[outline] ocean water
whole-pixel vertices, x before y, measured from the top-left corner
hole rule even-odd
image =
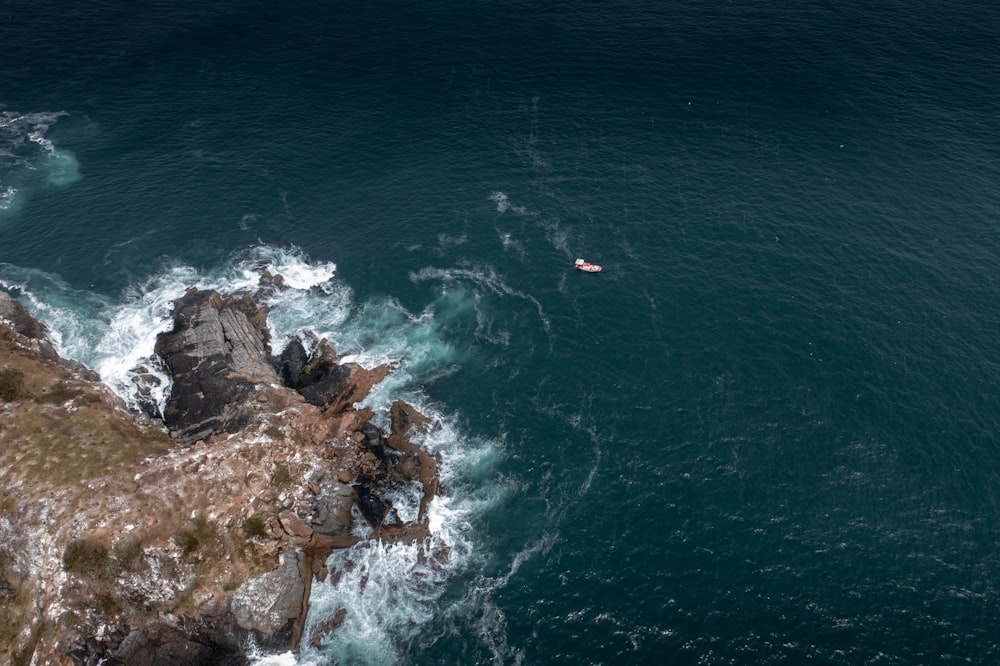
[[[276,346],[293,333],[313,332],[360,362],[393,362],[396,371],[367,399],[384,424],[390,401],[404,396],[438,419],[425,444],[441,454],[448,495],[433,502],[434,547],[449,555],[431,567],[405,546],[335,552],[330,565],[350,568],[338,586],[315,586],[309,627],[345,606],[348,621],[319,648],[259,657],[262,664],[839,664],[996,663],[1000,657],[1000,442],[1000,46],[1000,8],[977,0],[944,3],[607,1],[358,3],[40,1],[0,7],[0,282],[50,326],[63,352],[88,364],[128,399],[134,367],[146,363],[175,297],[190,285],[238,289],[268,265],[293,286],[270,303]],[[572,271],[577,256],[605,266],[600,275]],[[404,514],[417,499],[396,498]]]

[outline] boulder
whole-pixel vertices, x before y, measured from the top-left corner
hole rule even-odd
[[[334,615],[319,623],[313,631],[310,641],[310,645],[315,648],[321,647],[324,638],[331,632],[342,626],[346,620],[348,612],[346,608],[340,607],[335,611]]]
[[[289,536],[307,538],[312,535],[313,529],[300,518],[293,511],[287,510],[280,513],[278,518],[282,528]]]
[[[303,552],[296,550],[281,554],[279,567],[274,571],[249,579],[231,594],[229,602],[231,612],[237,625],[244,629],[258,632],[268,643],[287,643],[291,641],[293,628],[303,620],[307,601],[306,597],[311,569]]]
[[[390,413],[392,429],[392,434],[405,435],[409,435],[412,429],[421,432],[426,432],[430,429],[431,421],[428,417],[422,414],[415,408],[404,401],[400,400],[395,400],[390,407]]]

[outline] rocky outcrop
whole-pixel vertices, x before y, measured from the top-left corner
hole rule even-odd
[[[43,324],[30,315],[22,305],[5,291],[0,290],[0,323],[4,323],[11,331],[21,337],[26,344],[40,357],[46,360],[56,362],[82,378],[92,381],[100,381],[100,375],[78,362],[61,358],[53,345],[47,338],[48,330]]]
[[[229,606],[236,623],[241,627],[267,637],[267,641],[279,645],[290,645],[296,622],[303,617],[311,572],[305,555],[299,551],[287,551],[281,555],[279,567],[273,571],[248,580],[230,595]]]
[[[108,655],[102,663],[108,666],[125,666],[141,664],[145,666],[245,666],[249,662],[237,645],[228,645],[229,641],[221,640],[215,635],[206,636],[169,624],[157,622],[139,628],[130,633],[115,650]]]
[[[245,293],[223,296],[213,291],[190,290],[175,302],[174,329],[158,338],[156,350],[173,379],[172,389],[163,416],[165,423],[175,436],[189,443],[217,434],[238,432],[266,409],[255,396],[262,387],[283,385],[299,392],[307,402],[338,415],[365,397],[372,387],[387,376],[389,368],[383,365],[370,370],[353,363],[341,364],[335,352],[324,339],[319,341],[313,354],[308,354],[299,338],[292,339],[277,359],[271,357],[266,323],[267,309],[259,306],[252,295]]]
[[[259,384],[278,384],[279,380],[270,361],[269,334],[266,325],[267,310],[260,307],[249,294],[241,293],[223,297],[215,291],[189,290],[174,306],[174,329],[158,338],[155,350],[162,359],[173,380],[173,385],[163,416],[165,424],[180,439],[193,442],[215,433],[233,433],[246,426],[255,415],[251,400]]]
[[[0,290],[0,321],[4,321],[17,334],[33,340],[43,340],[46,332],[45,327],[28,313],[20,303],[4,291]]]
[[[382,365],[370,370],[354,363],[342,363],[326,340],[319,340],[312,355],[308,354],[300,340],[295,337],[282,353],[277,362],[278,369],[287,386],[296,389],[308,402],[337,414],[364,398],[375,384],[383,380],[389,372],[388,366]]]
[[[393,404],[389,435],[372,423],[373,411],[354,407],[390,370],[341,363],[326,341],[315,341],[311,355],[300,341],[292,340],[277,360],[270,353],[266,316],[253,295],[191,290],[175,303],[175,325],[155,346],[174,382],[163,420],[170,432],[125,411],[122,403],[90,376],[45,350],[44,331],[12,298],[0,298],[0,368],[12,367],[25,376],[23,396],[0,406],[0,608],[0,642],[10,646],[0,657],[36,663],[177,664],[242,664],[247,643],[282,652],[299,645],[313,576],[326,576],[325,562],[331,550],[358,543],[352,510],[356,505],[372,528],[372,538],[418,541],[428,535],[426,504],[438,491],[436,458],[422,449],[418,441],[434,425],[406,403]],[[404,483],[421,482],[424,496],[416,522],[402,522],[387,498]],[[344,621],[346,610],[319,626],[327,633]]]
[[[175,325],[155,346],[174,382],[161,427],[125,412],[123,405],[81,365],[61,361],[44,337],[46,330],[13,299],[0,291],[0,368],[12,367],[25,376],[23,393],[12,403],[0,403],[0,606],[0,658],[36,663],[175,664],[244,664],[247,643],[280,652],[297,647],[303,629],[313,575],[323,577],[329,551],[358,543],[352,510],[356,505],[372,527],[372,538],[419,540],[427,535],[426,502],[438,492],[436,459],[414,442],[434,425],[406,403],[393,404],[389,436],[372,423],[373,411],[354,407],[390,370],[342,363],[326,341],[312,341],[313,354],[298,340],[291,340],[278,359],[271,356],[265,310],[252,295],[190,290],[175,302]],[[423,483],[424,495],[417,522],[403,523],[386,497],[401,484]],[[312,640],[343,623],[346,609],[324,624]],[[271,279],[268,288],[281,288],[280,279]]]

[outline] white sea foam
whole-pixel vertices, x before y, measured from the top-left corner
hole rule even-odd
[[[499,240],[505,252],[513,252],[518,255],[523,260],[527,254],[523,244],[520,241],[513,239],[512,233],[503,231],[496,229]]]
[[[17,190],[12,186],[7,186],[0,190],[0,210],[8,211],[15,210]]]
[[[22,114],[3,110],[0,114],[0,214],[9,217],[17,213],[33,190],[68,186],[81,178],[78,161],[70,151],[57,147],[47,135],[51,126],[68,113],[62,112],[50,113],[46,112]]]
[[[421,440],[423,447],[441,456],[440,478],[450,494],[435,499],[428,508],[431,537],[423,544],[389,544],[378,542],[363,543],[350,549],[334,551],[328,561],[329,569],[340,579],[334,584],[331,579],[313,586],[310,614],[304,632],[300,663],[336,663],[381,664],[398,662],[403,656],[398,647],[416,638],[427,625],[447,610],[439,606],[451,578],[482,564],[482,555],[475,546],[473,520],[475,515],[498,502],[504,491],[502,487],[477,486],[469,480],[485,465],[491,466],[498,444],[490,441],[471,441],[429,404],[412,395],[408,398],[424,413],[435,417],[437,426]],[[391,498],[402,519],[415,518],[421,494],[417,485],[395,494]],[[344,624],[326,637],[319,648],[312,648],[309,643],[317,627],[341,608],[348,609]]]
[[[496,203],[498,212],[502,214],[507,212],[508,210],[520,215],[526,215],[530,213],[525,207],[512,204],[507,194],[501,191],[497,191],[490,194],[489,198]]]
[[[54,148],[51,142],[45,138],[42,131],[31,131],[27,133],[28,139],[42,147],[46,151],[50,153],[54,152]]]

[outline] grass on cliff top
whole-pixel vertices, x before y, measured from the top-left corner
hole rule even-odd
[[[115,409],[97,387],[81,381],[59,365],[44,361],[0,336],[0,391],[3,395],[0,431],[0,487],[9,488],[12,480],[18,479],[31,484],[65,486],[108,475],[130,479],[139,463],[146,458],[169,450],[172,444],[166,434],[155,429],[143,430],[128,416]],[[6,492],[0,488],[0,501]],[[13,400],[6,402],[6,396],[14,396]]]
[[[171,445],[167,435],[154,431],[143,431],[103,405],[88,405],[69,407],[30,403],[22,405],[0,424],[0,464],[3,468],[0,478],[17,477],[30,484],[44,484],[52,486],[71,486],[102,477],[119,477],[124,483],[133,476],[144,458],[168,451]]]
[[[21,394],[23,390],[23,373],[19,370],[15,368],[3,368],[0,372],[0,401],[6,402],[10,402],[17,399]]]

